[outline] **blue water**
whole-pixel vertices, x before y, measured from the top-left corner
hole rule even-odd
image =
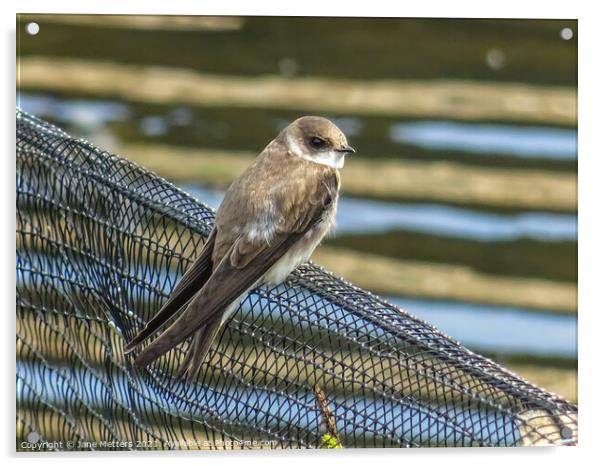
[[[454,150],[485,155],[500,155],[557,160],[572,160],[577,158],[577,131],[573,129],[535,126],[530,127],[495,124],[478,124],[447,121],[420,121],[394,124],[390,127],[389,136],[393,142],[412,145],[433,150]],[[63,123],[82,129],[98,129],[111,122],[125,121],[132,117],[128,104],[109,100],[65,99],[39,94],[19,93],[17,103],[20,108],[39,117],[50,117]],[[140,124],[142,132],[149,137],[166,134],[169,130],[169,125],[184,126],[193,124],[193,117],[190,110],[184,107],[171,110],[167,115],[151,115],[142,119]],[[361,119],[350,117],[332,118],[350,138],[359,134],[362,129]],[[277,119],[276,130],[282,129],[289,121]]]
[[[422,148],[440,150],[444,149],[483,154],[489,154],[560,160],[569,160],[577,158],[577,131],[573,129],[542,127],[521,127],[506,125],[476,124],[445,121],[425,121],[410,123],[400,123],[392,126],[390,130],[390,137],[395,142],[414,145]]]
[[[359,233],[375,233],[393,230],[400,230],[483,241],[510,240],[523,237],[546,241],[554,240],[577,241],[577,219],[575,215],[540,212],[530,212],[511,214],[495,214],[444,205],[399,203],[344,197],[340,200],[336,234]],[[571,357],[576,356],[576,317],[533,312],[477,304],[391,298],[393,302],[406,309],[411,313],[432,323],[446,333],[472,349],[497,352],[559,355]],[[479,125],[475,124],[431,121],[395,125],[391,134],[396,140],[419,144],[427,144],[478,151],[484,153],[498,153],[555,158],[576,158],[576,134],[575,130],[536,127],[524,128],[501,125]],[[129,105],[120,102],[79,99],[64,99],[41,95],[20,94],[18,103],[26,110],[42,117],[49,116],[73,126],[93,131],[101,130],[109,123],[126,121],[132,117]],[[213,208],[217,208],[223,197],[222,191],[187,185],[184,189]],[[192,117],[188,109],[175,109],[166,117],[175,125],[189,125]],[[163,130],[161,118],[149,116],[141,122],[146,133],[154,134]],[[361,122],[353,118],[342,118],[336,121],[350,133],[361,131]],[[159,279],[164,287],[171,283],[165,275]],[[146,281],[157,277],[139,277]]]
[[[444,333],[460,342],[465,346],[474,350],[510,354],[529,354],[545,356],[577,357],[577,315],[543,313],[514,308],[456,302],[424,300],[389,297],[388,301],[406,310],[411,314],[430,323]]]
[[[51,117],[62,123],[66,123],[80,129],[90,129],[99,128],[110,122],[129,120],[131,113],[127,104],[120,102],[107,100],[67,99],[62,99],[44,95],[35,94],[19,93],[17,97],[17,106],[27,112],[42,118]]]
[[[51,405],[65,409],[65,395],[97,410],[104,408],[113,409],[117,406],[130,406],[134,396],[137,411],[160,420],[163,411],[179,417],[183,412],[188,416],[211,423],[218,419],[220,424],[239,423],[251,425],[265,432],[276,432],[283,426],[293,426],[319,435],[322,417],[316,405],[314,393],[306,387],[296,389],[292,396],[285,391],[259,387],[250,388],[239,383],[216,387],[205,386],[193,387],[174,380],[162,391],[148,392],[150,386],[143,384],[131,385],[130,380],[120,371],[113,371],[110,380],[101,379],[91,371],[85,371],[78,367],[63,368],[37,362],[18,361],[16,367],[18,376],[16,388],[17,403],[36,402],[37,395]],[[413,442],[465,446],[472,445],[475,437],[483,439],[485,443],[503,446],[515,445],[520,437],[517,426],[510,415],[491,407],[482,409],[461,407],[450,403],[424,402],[421,407],[406,399],[391,399],[383,397],[350,395],[345,397],[335,396],[329,398],[329,405],[337,424],[338,431],[343,435],[388,437],[399,443],[401,433]],[[169,393],[182,393],[187,390],[184,401],[178,397],[169,398]],[[29,387],[35,387],[38,392],[35,397]]]
[[[485,351],[509,354],[528,354],[577,358],[577,316],[478,304],[389,297],[389,301],[417,317],[428,322],[449,336],[475,351]],[[62,276],[82,285],[95,283],[90,269],[81,265],[74,258],[54,259],[56,278],[32,274],[29,270],[47,269],[49,262],[41,255],[17,256],[17,285],[21,286],[30,283],[44,284],[62,290],[64,285]],[[281,291],[280,298],[285,309],[313,308],[314,320],[299,320],[299,314],[288,315],[295,325],[303,327],[315,325],[323,326],[325,331],[336,328],[340,325],[356,325],[356,318],[331,304],[327,313],[319,311],[326,302],[311,294],[296,289],[289,293]],[[144,282],[153,284],[152,289],[168,295],[178,277],[173,270],[125,267],[123,273],[132,275],[132,283]],[[377,326],[363,321],[362,332],[379,333]],[[253,312],[269,313],[268,302],[255,307]],[[249,300],[266,300],[260,295],[252,295]]]
[[[353,233],[375,233],[393,230],[400,230],[485,241],[510,240],[521,238],[531,238],[545,241],[556,240],[574,241],[577,237],[577,219],[575,215],[540,212],[529,212],[513,214],[494,214],[438,204],[418,204],[378,201],[355,198],[342,197],[338,206],[336,234]],[[207,188],[197,185],[183,185],[182,189],[216,210],[223,198],[223,191]]]
[[[340,234],[353,233],[375,233],[393,230],[400,230],[485,241],[511,240],[523,237],[546,241],[559,240],[575,241],[577,237],[577,215],[542,212],[526,212],[514,214],[499,214],[482,212],[439,204],[420,204],[385,202],[364,199],[343,197],[340,201],[336,232]],[[576,131],[568,129],[544,128],[537,127],[523,128],[500,125],[478,125],[466,123],[442,122],[431,122],[401,123],[392,128],[392,137],[397,140],[402,137],[407,141],[484,152],[504,147],[513,154],[563,154],[576,156]],[[20,93],[18,103],[25,110],[42,117],[48,116],[86,131],[102,133],[107,123],[129,120],[132,114],[127,104],[114,101],[102,101],[79,99],[66,100],[44,95]],[[197,186],[187,185],[183,188],[213,208],[217,208],[223,196],[222,192]],[[148,135],[162,134],[166,129],[166,119],[158,116],[148,116],[140,121],[143,132]],[[175,125],[190,125],[192,116],[186,108],[171,110],[167,117]],[[340,118],[336,120],[351,133],[358,132],[362,122],[354,118]],[[105,145],[110,142],[102,138]],[[471,147],[459,147],[463,144]]]

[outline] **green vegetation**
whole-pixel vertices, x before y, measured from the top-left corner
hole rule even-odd
[[[337,439],[329,434],[324,434],[322,437],[322,444],[325,448],[330,449],[339,448],[343,448],[341,444],[339,443]]]

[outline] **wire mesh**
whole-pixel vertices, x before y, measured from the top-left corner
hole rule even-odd
[[[187,383],[174,377],[189,340],[144,370],[135,371],[121,347],[156,313],[185,270],[198,255],[211,229],[215,212],[151,172],[100,149],[24,112],[17,111],[17,450],[69,450],[276,448],[321,448],[336,443],[345,447],[499,446],[575,444],[577,440],[577,406],[532,385],[488,359],[471,352],[425,322],[310,263],[301,266],[284,285],[260,288],[251,293],[213,344],[197,383]]]

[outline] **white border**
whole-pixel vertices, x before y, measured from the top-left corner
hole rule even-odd
[[[592,1],[542,1],[508,0],[497,2],[465,0],[443,1],[394,1],[372,0],[366,2],[311,0],[296,2],[254,0],[250,1],[152,0],[126,2],[21,0],[17,3],[3,2],[1,20],[4,26],[3,69],[9,73],[3,73],[4,109],[0,116],[4,142],[2,204],[5,228],[1,229],[4,263],[2,285],[4,304],[4,352],[5,383],[1,384],[5,405],[2,433],[4,456],[9,456],[9,462],[14,461],[14,313],[14,237],[11,230],[14,224],[14,105],[15,14],[19,12],[169,14],[252,15],[468,17],[578,18],[579,62],[579,352],[579,403],[580,445],[575,448],[456,450],[445,449],[416,451],[368,450],[307,451],[174,453],[170,452],[126,454],[120,453],[17,455],[25,463],[37,461],[66,463],[85,460],[91,464],[103,464],[110,458],[127,457],[129,461],[142,459],[152,465],[163,463],[168,459],[182,463],[205,461],[235,464],[300,464],[342,461],[364,465],[369,464],[373,455],[381,462],[391,463],[442,464],[482,465],[486,460],[487,466],[543,462],[546,466],[558,463],[589,464],[601,442],[600,379],[601,316],[600,296],[596,293],[602,284],[599,269],[602,262],[600,218],[602,214],[601,169],[602,152],[599,141],[602,136],[602,105],[599,87],[602,82],[598,44],[602,43],[602,24]]]

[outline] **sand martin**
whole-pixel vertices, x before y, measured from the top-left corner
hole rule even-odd
[[[275,285],[282,283],[295,268],[307,260],[323,238],[334,225],[340,182],[338,170],[343,167],[346,155],[355,152],[340,129],[328,119],[312,116],[304,116],[291,123],[269,144],[246,170],[229,188],[216,213],[215,224],[198,258],[187,270],[160,311],[125,348],[128,353],[153,334],[180,309],[185,309],[174,323],[140,352],[135,361],[136,366],[145,366],[171,349],[194,333],[193,341],[177,374],[192,379],[196,377],[206,354],[215,336],[251,289],[263,283]]]

